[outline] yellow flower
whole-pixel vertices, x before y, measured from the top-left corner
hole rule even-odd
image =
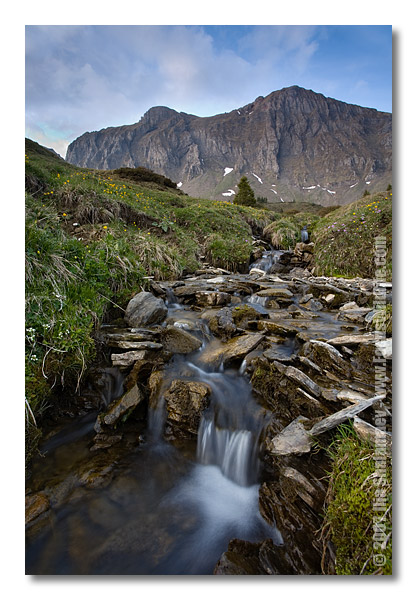
[[[68,215],[65,213],[63,213],[64,218],[66,216]]]
[[[103,229],[107,229],[107,226],[105,225],[104,224]]]

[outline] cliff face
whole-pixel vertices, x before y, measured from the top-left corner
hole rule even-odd
[[[271,202],[302,200],[328,205],[347,203],[358,198],[366,188],[371,192],[384,189],[392,177],[392,119],[391,114],[344,103],[297,87],[290,87],[256,99],[253,103],[228,113],[204,118],[175,111],[165,107],[152,107],[137,124],[110,128],[82,135],[69,146],[66,160],[79,166],[103,169],[144,166],[164,175],[181,184],[181,189],[190,195],[219,199],[232,199],[242,174],[247,176],[257,196],[264,196]]]

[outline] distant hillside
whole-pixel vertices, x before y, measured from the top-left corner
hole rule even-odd
[[[166,107],[152,107],[137,124],[104,129],[98,132],[86,133],[70,144],[66,158],[72,164],[89,168],[114,169],[121,167],[144,167],[160,173],[174,181],[187,193],[194,196],[222,200],[232,198],[242,175],[246,175],[257,196],[265,197],[271,202],[307,201],[325,205],[346,204],[356,199],[366,190],[371,192],[386,188],[392,177],[392,118],[391,114],[344,103],[295,86],[274,92],[232,112],[204,118],[176,111]]]

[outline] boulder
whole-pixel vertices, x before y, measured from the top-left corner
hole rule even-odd
[[[167,414],[167,430],[176,437],[184,438],[188,438],[197,436],[201,415],[204,410],[209,404],[211,389],[207,384],[201,382],[178,380],[173,381],[168,389],[163,393]]]
[[[209,327],[212,332],[218,337],[224,340],[230,339],[235,333],[237,328],[234,322],[231,309],[227,307],[221,309],[214,315],[209,319]]]
[[[161,337],[165,350],[174,354],[187,354],[197,350],[201,347],[202,343],[198,338],[181,328],[173,326],[167,326],[162,332]]]
[[[141,292],[131,299],[127,306],[124,319],[132,327],[140,327],[156,323],[161,323],[165,318],[167,316],[168,310],[165,304],[161,298],[157,298],[149,292]]]
[[[310,392],[314,396],[319,397],[321,394],[321,388],[311,379],[300,370],[292,366],[288,366],[285,371],[285,376],[294,382],[298,385]]]

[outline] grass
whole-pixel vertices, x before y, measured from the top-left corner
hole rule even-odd
[[[346,424],[339,427],[334,441],[329,451],[334,464],[330,477],[322,536],[325,542],[329,539],[334,543],[336,553],[335,568],[337,575],[372,575],[379,574],[388,575],[392,574],[392,481],[390,456],[387,457],[386,477],[382,480],[377,477],[375,461],[376,453],[375,446],[359,439],[351,425]],[[384,493],[386,511],[375,511],[374,502],[377,498],[377,494]]]
[[[96,355],[94,333],[111,309],[124,308],[130,298],[147,286],[147,277],[163,280],[175,279],[202,266],[202,260],[227,269],[240,268],[249,263],[253,230],[261,231],[272,218],[268,212],[254,208],[234,206],[230,203],[191,198],[174,188],[171,181],[148,171],[124,169],[120,172],[91,170],[74,167],[34,142],[27,140],[25,157],[26,179],[26,393],[28,411],[27,426],[29,433],[41,422],[42,416],[55,407],[63,390],[72,393],[79,389],[84,374]]]
[[[315,258],[316,272],[320,275],[354,277],[358,276],[372,278],[375,272],[374,251],[375,237],[384,236],[387,241],[387,253],[386,260],[387,280],[392,276],[392,191],[382,193],[368,195],[346,206],[341,207],[318,221],[313,230],[311,238],[315,243]]]

